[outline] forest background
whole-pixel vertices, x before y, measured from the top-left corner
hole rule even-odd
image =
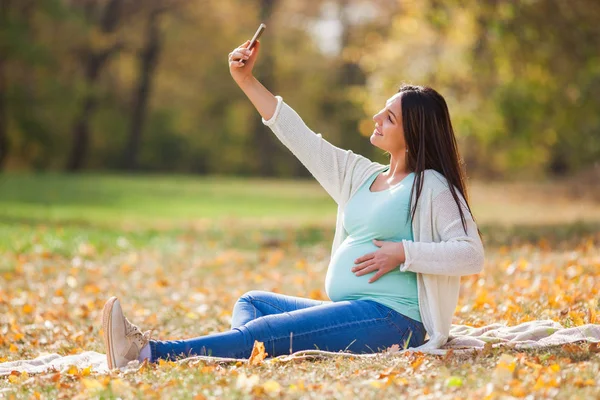
[[[600,0],[0,0],[0,363],[34,358],[43,353],[76,354],[89,350],[105,352],[101,329],[102,309],[109,295],[119,296],[129,319],[164,341],[193,337],[230,330],[233,306],[241,295],[255,289],[326,301],[325,279],[335,227],[336,204],[273,134],[229,74],[228,54],[252,36],[261,22],[267,24],[254,74],[271,92],[282,96],[313,130],[331,142],[385,164],[387,155],[370,144],[374,116],[403,82],[431,86],[446,98],[468,177],[469,201],[486,246],[483,273],[461,277],[461,292],[452,323],[480,327],[498,322],[512,327],[533,320],[551,320],[569,329],[600,322]],[[186,366],[165,362],[147,365],[137,373],[103,375],[86,368],[30,375],[14,373],[0,381],[0,398],[262,398],[268,396],[294,399],[432,397],[437,399],[566,398],[600,398],[600,346],[582,343],[531,350],[487,346],[476,355],[394,355],[378,359],[353,358],[223,365],[203,363]]]
[[[267,25],[255,74],[272,93],[281,95],[314,130],[333,143],[384,163],[387,157],[368,142],[374,126],[372,117],[404,82],[432,86],[446,97],[469,176],[485,179],[533,179],[577,175],[598,177],[600,154],[600,3],[593,0],[483,1],[467,0],[373,1],[345,0],[254,0],[238,1],[190,0],[2,0],[0,8],[0,169],[16,171],[152,171],[217,175],[280,177],[309,176],[303,166],[276,139],[228,73],[227,53],[251,37],[261,21]]]

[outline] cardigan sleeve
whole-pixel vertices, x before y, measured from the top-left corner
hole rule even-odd
[[[465,219],[467,230],[466,235],[463,228],[462,221],[455,201],[451,194],[450,190],[446,188],[432,200],[432,212],[433,226],[427,221],[421,221],[437,231],[440,237],[441,242],[416,242],[403,240],[405,255],[405,261],[400,267],[400,271],[411,271],[417,273],[456,276],[468,275],[480,273],[483,269],[484,261],[484,247],[478,234],[477,227],[469,211],[463,202],[463,197],[458,193]]]
[[[333,199],[339,204],[345,177],[353,162],[357,161],[361,156],[349,150],[344,150],[333,145],[323,138],[321,134],[314,133],[293,109],[283,101],[281,96],[275,96],[278,102],[274,115],[268,120],[262,119],[263,124],[269,127],[283,144],[295,155]]]

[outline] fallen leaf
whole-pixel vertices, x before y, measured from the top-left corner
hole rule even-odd
[[[251,355],[248,362],[251,365],[257,365],[261,364],[268,354],[265,351],[264,343],[255,340]]]
[[[457,376],[449,376],[445,381],[445,385],[448,387],[460,387],[463,385],[463,381],[461,377]]]
[[[273,380],[269,380],[263,384],[263,388],[267,394],[273,394],[278,393],[281,391],[281,387],[279,383]]]

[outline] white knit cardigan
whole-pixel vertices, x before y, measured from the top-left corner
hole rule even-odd
[[[417,274],[419,308],[424,326],[430,339],[412,350],[437,349],[447,342],[454,312],[458,302],[461,275],[475,274],[482,271],[484,262],[484,248],[477,231],[477,227],[459,191],[455,190],[462,203],[467,229],[465,234],[458,208],[451,194],[448,183],[443,175],[434,170],[428,169],[423,174],[423,186],[412,225],[414,241],[403,240],[406,259],[400,266],[400,271],[410,271]],[[351,151],[336,147],[311,130],[297,113],[279,96],[275,96],[278,102],[274,115],[268,120],[262,119],[263,124],[269,127],[279,139],[305,166],[338,205],[336,227],[332,248],[332,255],[348,235],[342,224],[345,205],[363,183],[376,172],[387,168]]]

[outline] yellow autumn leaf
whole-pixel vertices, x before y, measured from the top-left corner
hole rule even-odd
[[[398,385],[402,386],[406,386],[409,385],[409,381],[407,378],[403,377],[395,377],[394,382],[395,383]]]
[[[265,351],[264,343],[255,340],[251,355],[248,362],[251,365],[257,365],[261,364],[268,354]]]
[[[279,383],[273,380],[269,380],[263,384],[263,389],[264,389],[266,393],[270,394],[271,393],[278,393],[281,391],[281,387]]]
[[[111,390],[115,393],[119,395],[124,395],[130,393],[131,389],[131,386],[125,381],[121,379],[114,379],[110,381],[110,384]]]
[[[510,391],[511,395],[517,397],[517,398],[521,398],[525,397],[528,393],[528,391],[519,381],[515,380],[514,379],[514,383],[510,386]]]
[[[516,361],[515,357],[505,353],[503,353],[500,357],[497,364],[496,369],[505,369],[512,373],[515,369],[516,365]]]
[[[417,370],[422,363],[424,362],[425,358],[423,355],[419,355],[421,356],[417,356],[415,360],[411,363],[411,368],[412,366],[413,370]]]
[[[588,316],[588,323],[592,324],[596,324],[598,322],[596,309],[595,308],[593,304],[590,304],[589,308],[588,306],[588,313],[587,318]]]
[[[369,385],[375,388],[380,389],[383,385],[383,383],[381,381],[377,380],[371,380],[370,382],[369,380]]]
[[[21,383],[29,378],[29,376],[27,372],[23,372],[13,371],[8,377],[9,382],[15,384]]]
[[[502,353],[500,357],[492,374],[494,378],[497,382],[504,382],[509,380],[513,378],[516,366],[516,358],[508,354]]]
[[[79,375],[79,370],[76,365],[72,365],[68,368],[67,373],[67,374],[72,375]]]
[[[584,325],[585,323],[583,319],[583,313],[576,311],[575,312],[574,310],[569,312],[569,317],[573,320],[574,324],[578,326],[580,325]]]
[[[171,367],[177,364],[173,363],[175,362],[165,360],[163,359],[159,359],[158,362],[158,364],[160,368]]]
[[[99,390],[104,389],[105,386],[99,381],[95,379],[89,378],[83,378],[81,382],[82,382],[83,386],[88,390]]]

